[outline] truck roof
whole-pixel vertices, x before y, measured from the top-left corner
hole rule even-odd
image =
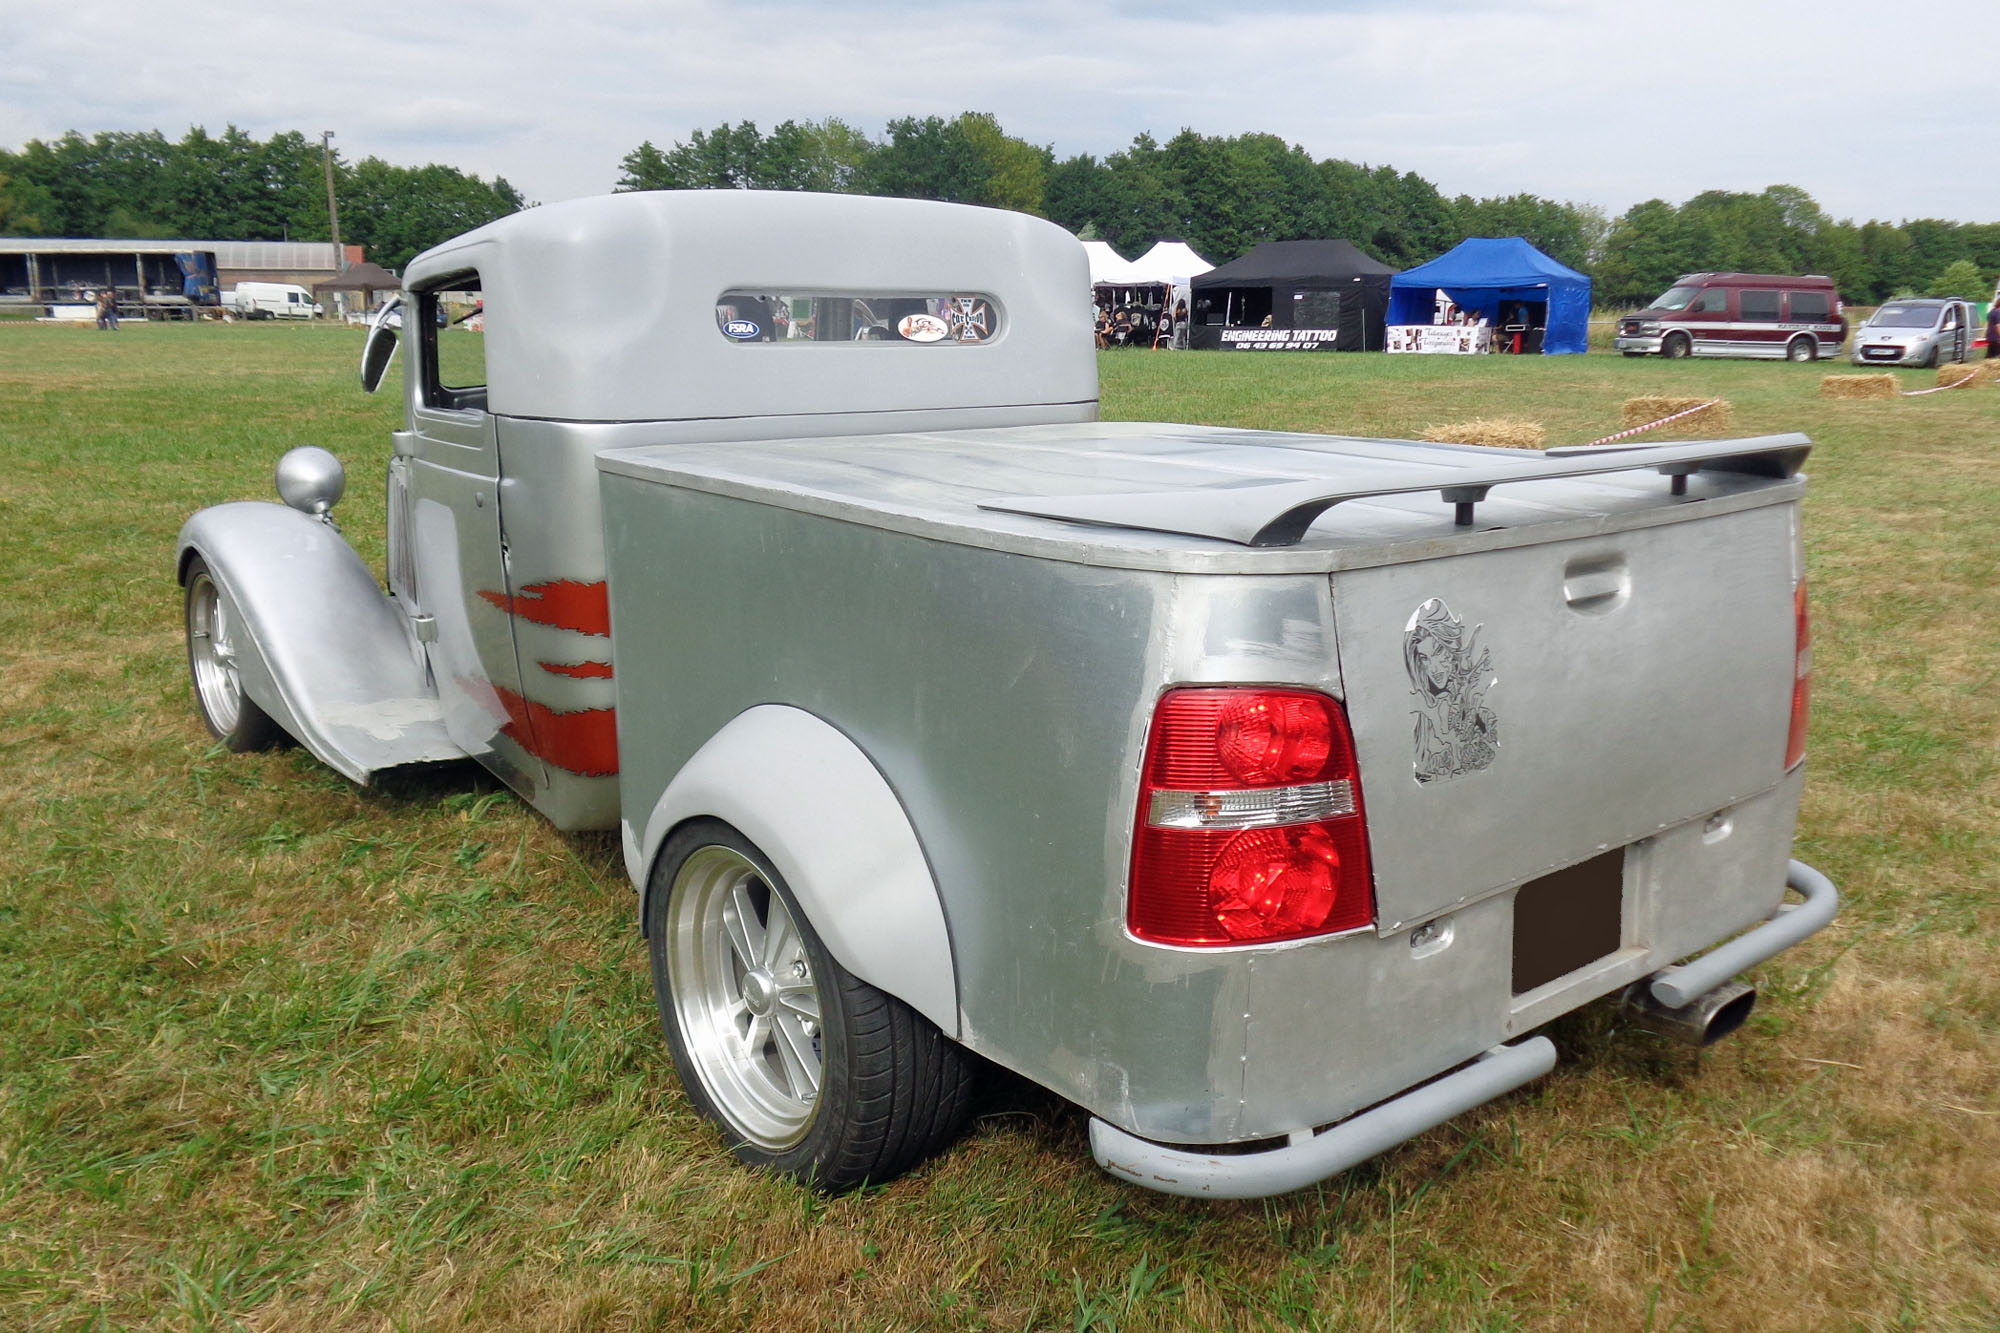
[[[1098,396],[1086,254],[1077,238],[1052,223],[1018,213],[932,201],[769,191],[699,190],[615,194],[535,207],[495,221],[418,255],[405,270],[405,287],[414,292],[475,273],[484,303],[487,404],[498,415],[567,421],[624,422],[1095,403]],[[877,298],[979,298],[1000,311],[997,333],[978,342],[742,341],[729,336],[717,314],[725,294],[745,292],[773,298],[827,294]]]
[[[1804,435],[1549,452],[1157,423],[1081,423],[742,443],[642,445],[608,451],[597,458],[603,473],[738,498],[940,539],[1086,564],[1192,572],[1279,572],[1364,567],[1485,546],[1508,547],[1791,500],[1803,490],[1795,475],[1811,447]],[[1457,524],[1460,502],[1477,506],[1470,527]],[[1684,496],[1662,472],[1687,475]]]

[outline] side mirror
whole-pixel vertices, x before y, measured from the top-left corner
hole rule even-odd
[[[401,323],[401,297],[392,299],[379,310],[371,323],[363,353],[361,369],[361,383],[365,391],[371,394],[377,391],[396,351]]]

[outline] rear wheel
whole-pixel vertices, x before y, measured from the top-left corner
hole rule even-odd
[[[1685,333],[1671,333],[1663,340],[1661,348],[1662,355],[1667,359],[1685,359],[1691,355],[1691,341]]]
[[[955,1137],[965,1115],[971,1084],[971,1057],[907,1005],[846,972],[827,952],[783,880],[758,849],[725,823],[702,819],[676,832],[661,851],[648,897],[646,924],[658,1010],[682,1083],[696,1108],[719,1127],[736,1157],[831,1193],[885,1181],[913,1167]]]
[[[242,626],[237,625],[204,561],[198,557],[191,562],[186,582],[185,617],[188,658],[197,705],[207,727],[231,751],[244,752],[270,748],[283,738],[283,730],[243,691],[237,661]]]
[[[1817,348],[1816,341],[1810,337],[1800,336],[1791,340],[1786,349],[1786,359],[1796,362],[1811,362],[1817,360]]]

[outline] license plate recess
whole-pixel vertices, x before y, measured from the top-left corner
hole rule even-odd
[[[1515,892],[1513,920],[1512,989],[1518,997],[1615,952],[1621,947],[1624,864],[1624,849],[1620,848],[1532,880]]]

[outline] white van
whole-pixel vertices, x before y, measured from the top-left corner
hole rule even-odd
[[[322,305],[316,303],[308,290],[296,284],[264,282],[241,282],[234,287],[230,300],[236,313],[246,319],[273,318],[315,318],[323,313]]]

